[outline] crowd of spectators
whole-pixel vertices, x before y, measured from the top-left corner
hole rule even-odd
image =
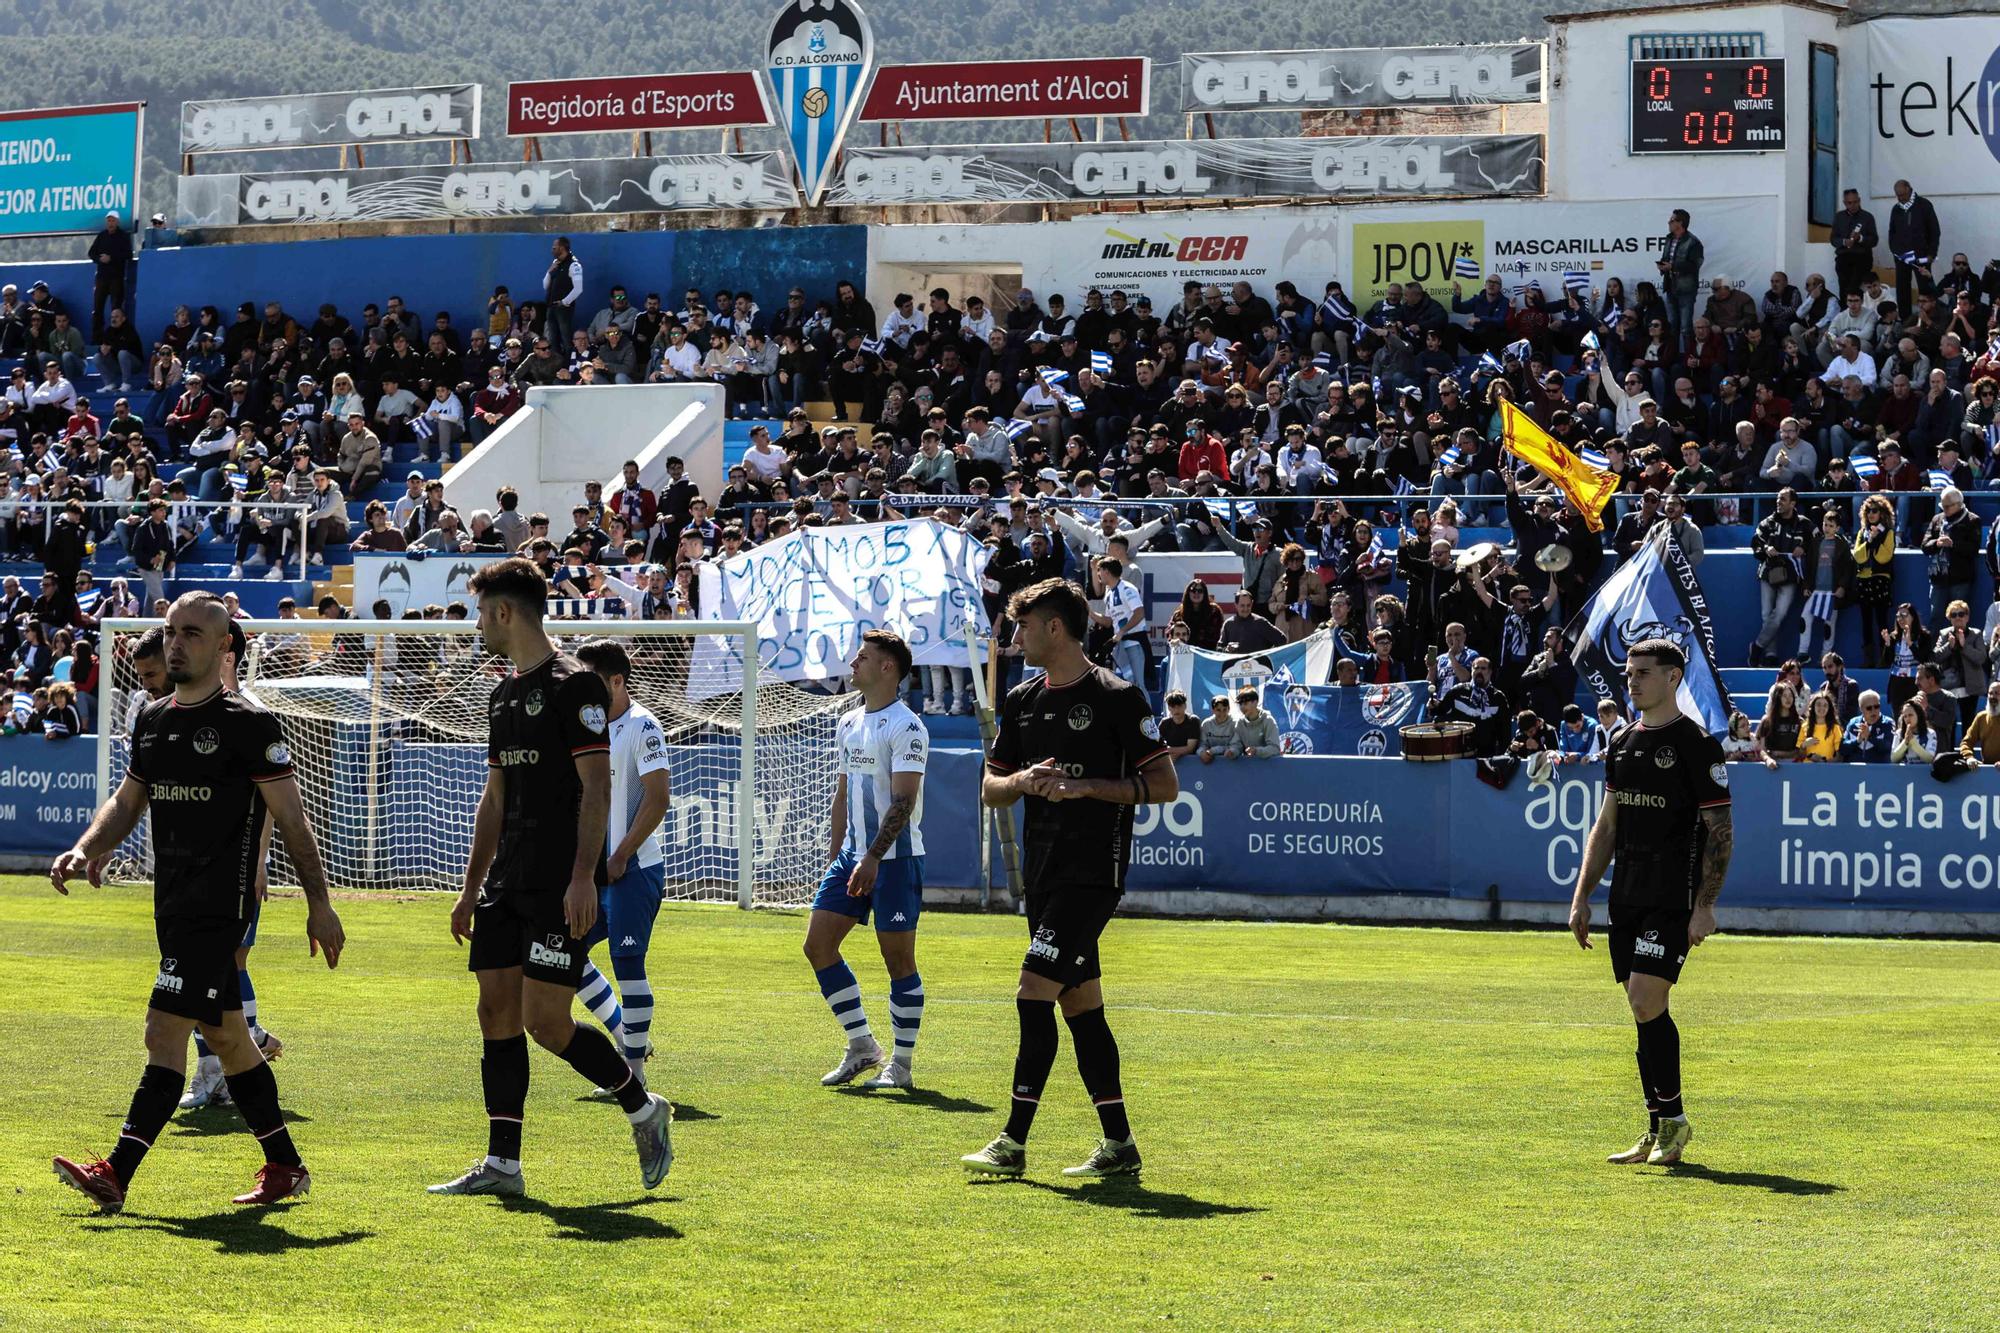
[[[1699,565],[1719,524],[1748,528],[1764,614],[1748,660],[1770,664],[1831,642],[1842,611],[1860,612],[1869,665],[1914,683],[1929,664],[1961,706],[1982,698],[1994,616],[1965,614],[1979,563],[2000,560],[1964,496],[2000,484],[2000,342],[1991,335],[2000,266],[1941,251],[1930,205],[1904,183],[1888,228],[1896,285],[1877,277],[1878,226],[1851,192],[1832,236],[1834,282],[1771,273],[1765,291],[1706,273],[1695,217],[1673,210],[1653,280],[1548,291],[1491,277],[1445,302],[1413,283],[1358,302],[1334,279],[1317,292],[1191,283],[1168,310],[1119,290],[1015,295],[1001,310],[941,288],[874,303],[849,281],[822,300],[795,286],[767,308],[749,291],[686,289],[677,301],[594,280],[561,237],[527,300],[496,288],[477,327],[409,310],[400,297],[296,317],[276,302],[178,310],[148,351],[114,299],[91,323],[99,368],[116,396],[104,418],[74,390],[88,345],[44,285],[0,291],[0,354],[23,358],[0,397],[0,519],[8,554],[44,564],[61,590],[80,586],[94,543],[121,546],[148,608],[205,526],[235,537],[233,573],[298,557],[296,511],[255,505],[304,505],[307,562],[339,543],[361,550],[523,551],[544,565],[559,596],[648,618],[696,614],[700,566],[804,527],[929,512],[990,542],[989,610],[1025,582],[1063,572],[1098,594],[1092,651],[1136,682],[1157,686],[1157,655],[1135,574],[1151,551],[1227,551],[1242,560],[1243,590],[1231,615],[1193,585],[1159,637],[1223,651],[1259,651],[1329,629],[1355,682],[1430,681],[1439,717],[1472,722],[1482,752],[1541,747],[1575,759],[1601,752],[1607,721],[1583,715],[1559,628],[1601,576],[1665,528]],[[347,510],[404,459],[454,456],[517,412],[530,386],[717,381],[736,415],[762,418],[719,495],[700,496],[676,459],[663,486],[588,487],[569,515],[521,514],[511,489],[460,515],[421,470],[393,502],[369,498],[357,531]],[[1618,479],[1603,514],[1588,516],[1503,447],[1502,401]],[[59,631],[90,627],[13,609],[6,651],[35,678]],[[1930,606],[1891,605],[1889,561],[1912,545],[1929,557]],[[927,709],[969,711],[965,674],[940,668],[925,683]],[[1505,550],[1465,550],[1465,529],[1504,528]],[[1209,761],[1268,747],[1193,740]],[[826,400],[836,420],[816,431],[803,404]],[[123,515],[69,505],[100,498],[130,506]]]

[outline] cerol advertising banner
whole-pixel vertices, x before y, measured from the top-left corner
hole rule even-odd
[[[512,137],[581,133],[657,131],[700,128],[762,127],[772,123],[772,114],[763,81],[749,71],[574,78],[509,83],[506,102],[507,134]]]
[[[1011,119],[1147,115],[1150,102],[1150,60],[1142,57],[889,65],[878,69],[858,118],[867,123],[913,120]]]
[[[102,227],[107,213],[116,213],[130,227],[138,213],[139,161],[144,102],[0,112],[0,237],[96,232]]]
[[[1002,203],[1116,199],[1210,199],[1531,195],[1543,192],[1544,154],[1540,135],[1490,136],[1321,137],[903,147],[846,147],[838,179],[826,195],[828,204],[888,206],[940,203]]]
[[[480,135],[481,89],[479,84],[466,83],[414,88],[305,94],[182,102],[180,124],[181,154],[471,139]]]
[[[799,199],[782,154],[770,152],[451,166],[418,165],[353,170],[215,174],[179,178],[177,225],[184,228],[306,223],[571,215],[794,207]]]
[[[1278,52],[1190,53],[1181,58],[1181,110],[1186,113],[1273,108],[1294,109],[1366,109],[1492,103],[1533,103],[1544,99],[1545,42],[1490,46],[1362,48]]]

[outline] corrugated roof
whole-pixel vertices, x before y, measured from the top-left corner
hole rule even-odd
[[[1842,15],[1847,22],[1848,6],[1821,0],[1628,0],[1613,7],[1567,12],[1547,15],[1545,21],[1551,24],[1589,20],[1625,17],[1635,12],[1710,12],[1740,9],[1777,3],[1788,3],[1796,7]],[[1962,7],[1966,0],[1955,0]],[[1921,4],[1925,0],[1911,0]],[[1879,0],[1886,4],[1892,0]]]

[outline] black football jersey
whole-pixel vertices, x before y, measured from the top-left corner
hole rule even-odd
[[[219,688],[201,704],[184,705],[172,696],[146,704],[134,724],[128,775],[145,786],[151,814],[156,916],[250,919],[255,910],[259,834],[266,811],[259,784],[293,776],[291,756],[277,719],[252,701]]]
[[[558,652],[532,671],[507,677],[494,689],[489,705],[489,767],[499,771],[503,795],[503,816],[498,849],[487,879],[487,896],[558,897],[567,889],[576,855],[581,784],[574,762],[578,755],[609,752],[609,695],[603,680],[566,655]],[[597,867],[598,883],[604,883],[604,859],[600,846]]]
[[[1701,810],[1729,806],[1728,773],[1720,743],[1695,720],[1683,714],[1661,728],[1650,728],[1639,722],[1627,727],[1607,753],[1606,798],[1617,805],[1612,901],[1691,911],[1700,886],[1700,869],[1707,833]]]
[[[1147,761],[1164,752],[1157,723],[1142,691],[1107,670],[1095,667],[1073,683],[1054,687],[1044,675],[1014,688],[1004,700],[988,767],[1003,775],[1053,758],[1073,777],[1099,779],[1130,776]],[[1029,893],[1067,886],[1121,892],[1129,858],[1134,807],[1089,799],[1053,802],[1031,795],[1026,797],[1024,886]]]

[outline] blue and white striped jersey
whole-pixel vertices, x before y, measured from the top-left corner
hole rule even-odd
[[[846,834],[845,848],[858,858],[866,853],[876,837],[892,801],[891,774],[926,772],[930,737],[923,721],[900,700],[874,713],[858,707],[841,716],[836,734],[841,770],[847,781]],[[884,860],[924,855],[921,831],[922,801],[921,792],[905,829],[885,855]]]

